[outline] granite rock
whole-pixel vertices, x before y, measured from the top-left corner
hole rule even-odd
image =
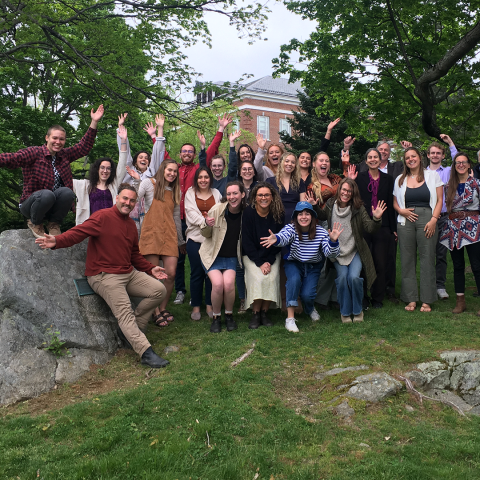
[[[401,383],[389,375],[383,372],[379,372],[371,374],[365,375],[357,377],[353,385],[346,394],[346,396],[372,402],[378,402],[388,397],[396,394],[402,387]]]

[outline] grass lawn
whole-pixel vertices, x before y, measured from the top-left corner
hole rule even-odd
[[[299,334],[288,333],[284,327],[285,316],[278,311],[272,315],[276,326],[252,331],[247,328],[249,315],[237,316],[239,331],[210,334],[208,316],[198,322],[190,321],[188,304],[170,308],[177,318],[168,328],[158,329],[151,324],[148,335],[159,355],[166,345],[178,345],[181,351],[165,355],[172,362],[167,368],[149,372],[131,351],[121,350],[108,365],[96,367],[75,385],[65,385],[41,397],[0,409],[0,479],[207,479],[211,480],[296,479],[480,479],[480,417],[462,417],[448,406],[428,401],[420,404],[404,390],[397,396],[379,404],[348,400],[356,413],[349,423],[333,414],[332,407],[341,402],[336,387],[351,381],[360,374],[382,371],[392,374],[408,371],[417,363],[436,359],[443,349],[479,349],[478,335],[480,300],[472,298],[473,276],[467,274],[467,313],[456,316],[450,313],[455,303],[452,283],[446,286],[452,298],[435,304],[432,313],[408,313],[386,301],[383,309],[366,311],[364,324],[341,325],[339,311],[322,312],[320,321],[314,324],[305,316],[298,317]],[[314,374],[339,364],[346,366],[365,364],[371,369],[316,380]],[[248,350],[255,340],[254,353],[234,369],[230,363]],[[451,262],[448,277],[452,279]]]

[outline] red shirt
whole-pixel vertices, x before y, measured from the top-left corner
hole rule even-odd
[[[66,232],[56,237],[56,248],[66,248],[82,242],[85,238],[90,237],[88,244],[85,276],[93,276],[103,272],[114,274],[124,274],[129,273],[135,268],[140,271],[150,273],[154,265],[149,262],[140,254],[138,244],[138,232],[134,221],[127,215],[122,215],[115,204],[113,207],[95,212],[83,223],[72,228]]]
[[[52,156],[46,146],[47,145],[35,146],[26,148],[15,153],[0,153],[0,166],[14,169],[17,168],[22,168],[23,178],[23,192],[21,197],[19,203],[23,202],[35,192],[43,189],[52,190],[54,185],[54,175],[52,163]],[[70,163],[88,154],[93,147],[97,131],[96,129],[89,128],[79,143],[73,146],[63,149],[56,154],[55,166],[60,175],[65,186],[73,190],[73,181]]]

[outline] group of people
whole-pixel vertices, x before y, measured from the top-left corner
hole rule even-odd
[[[107,301],[118,321],[120,338],[140,355],[142,363],[157,368],[169,364],[154,352],[144,333],[150,318],[159,327],[167,327],[175,318],[167,308],[174,287],[176,291],[175,305],[185,302],[185,256],[190,262],[191,319],[200,321],[203,302],[211,320],[210,331],[217,334],[222,328],[222,303],[227,332],[237,329],[233,311],[237,288],[241,314],[251,308],[250,329],[273,325],[268,310],[281,307],[287,313],[285,328],[292,332],[299,332],[295,317],[303,310],[314,322],[321,318],[314,304],[325,310],[331,303],[339,305],[342,323],[361,322],[368,307],[381,308],[386,298],[395,303],[396,253],[399,246],[402,272],[400,297],[407,311],[415,310],[420,299],[422,312],[429,312],[437,298],[449,298],[445,288],[448,249],[451,254],[457,300],[454,313],[466,311],[464,246],[468,254],[476,283],[480,287],[480,234],[478,229],[480,173],[465,153],[458,152],[449,136],[441,136],[449,146],[453,160],[451,168],[442,166],[446,148],[436,142],[429,146],[426,166],[419,150],[405,141],[403,162],[390,161],[390,143],[380,140],[378,147],[369,149],[360,165],[351,165],[348,152],[355,139],[347,136],[341,155],[342,175],[332,174],[328,149],[331,133],[340,119],[330,122],[320,151],[313,158],[309,152],[291,153],[257,135],[257,153],[247,143],[234,147],[241,132],[229,133],[228,171],[224,157],[218,153],[226,129],[233,119],[227,114],[219,118],[219,128],[208,149],[203,135],[198,131],[200,150],[197,164],[195,145],[187,143],[180,148],[180,164],[171,158],[165,148],[164,117],[159,115],[144,127],[154,142],[151,155],[147,149],[131,155],[125,122],[127,114],[120,115],[117,136],[119,151],[118,164],[110,158],[99,158],[91,165],[88,179],[74,181],[69,164],[91,151],[104,107],[91,111],[92,124],[79,144],[65,149],[66,132],[59,124],[48,129],[45,145],[0,155],[0,166],[23,169],[24,187],[19,207],[41,248],[66,248],[89,238],[85,274],[92,289]],[[76,209],[76,226],[62,234],[59,225],[71,208]],[[129,295],[144,297],[133,312]],[[417,284],[417,252],[420,260],[420,293]]]

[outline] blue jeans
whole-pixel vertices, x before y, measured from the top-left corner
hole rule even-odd
[[[346,316],[350,316],[351,314],[358,315],[362,312],[363,286],[364,279],[360,277],[360,275],[362,268],[362,264],[358,251],[349,265],[341,265],[336,261],[334,263],[337,273],[337,277],[335,281],[337,289],[337,295],[340,306],[341,315]]]
[[[211,295],[212,285],[205,271],[199,255],[199,250],[202,244],[189,239],[187,243],[186,247],[191,269],[190,283],[191,301],[191,307],[199,307],[202,305],[203,287],[205,282],[205,305],[211,305]]]
[[[185,261],[186,255],[179,252],[179,257],[178,257],[176,273],[175,278],[175,290],[177,293],[181,291],[181,292],[186,293],[185,278]],[[182,235],[185,241],[185,234],[187,227],[185,220],[181,220],[182,230]]]
[[[239,300],[240,299],[245,299],[246,294],[245,283],[244,277],[245,275],[244,269],[240,267],[240,265],[237,260],[236,275],[236,282],[238,293]]]
[[[287,307],[299,306],[297,300],[300,295],[304,311],[309,315],[313,312],[317,285],[324,262],[316,263],[305,263],[295,260],[285,260],[284,267],[287,279],[286,284],[286,303]]]

